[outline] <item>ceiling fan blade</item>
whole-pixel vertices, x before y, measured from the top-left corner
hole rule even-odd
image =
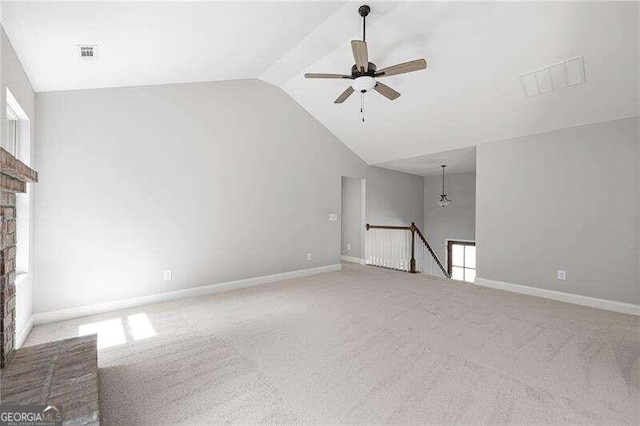
[[[353,78],[349,75],[338,74],[318,73],[307,73],[303,76],[306,78],[312,78],[331,79],[351,79]]]
[[[381,77],[395,75],[400,74],[426,69],[427,63],[425,59],[419,59],[399,64],[382,69],[376,72],[375,77]]]
[[[350,86],[333,102],[338,104],[340,103],[343,103],[354,91],[354,89]]]
[[[361,72],[368,72],[368,51],[366,42],[359,40],[352,40],[351,43],[353,53],[356,65]]]
[[[397,99],[400,95],[400,93],[391,88],[390,87],[379,82],[377,82],[375,87],[374,88],[377,92],[381,94],[387,98],[391,100],[393,100]]]

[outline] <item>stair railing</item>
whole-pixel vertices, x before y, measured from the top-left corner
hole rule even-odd
[[[420,272],[436,276],[450,277],[425,237],[418,227],[413,222],[410,226],[404,226],[366,225],[368,233],[365,242],[365,255],[367,264],[414,273]]]

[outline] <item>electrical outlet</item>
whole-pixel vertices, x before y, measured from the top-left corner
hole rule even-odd
[[[352,250],[351,249],[351,244],[347,244],[347,246],[346,246],[348,251]]]
[[[170,270],[166,270],[164,271],[163,272],[163,280],[171,280],[172,278],[172,271]]]
[[[562,270],[558,270],[557,273],[557,279],[560,280],[566,280],[566,271]]]
[[[329,221],[336,221],[338,220],[337,215],[338,214],[329,214]]]
[[[312,253],[307,253],[306,257],[307,261],[310,261],[308,262],[312,261]]]

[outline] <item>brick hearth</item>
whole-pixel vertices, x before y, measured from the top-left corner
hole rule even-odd
[[[31,404],[54,406],[61,410],[64,425],[98,425],[100,420],[99,399],[99,385],[97,355],[97,335],[93,335],[74,338],[27,347],[17,350],[8,367],[0,371],[0,403],[20,405]]]

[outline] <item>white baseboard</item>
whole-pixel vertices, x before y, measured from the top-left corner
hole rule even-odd
[[[366,259],[362,259],[350,256],[342,255],[341,256],[341,260],[346,262],[355,263],[362,265],[366,265]]]
[[[26,340],[34,325],[34,315],[30,316],[24,328],[18,333],[17,334],[15,344],[15,349],[20,349]]]
[[[475,284],[481,286],[523,294],[555,300],[579,305],[602,309],[632,315],[640,316],[640,305],[631,304],[615,301],[585,296],[528,286],[481,278],[476,278]]]
[[[81,317],[150,304],[204,295],[271,283],[284,280],[297,278],[329,272],[342,270],[341,264],[335,264],[324,266],[275,274],[204,286],[178,290],[102,303],[34,314],[32,323],[36,325],[51,323]]]

